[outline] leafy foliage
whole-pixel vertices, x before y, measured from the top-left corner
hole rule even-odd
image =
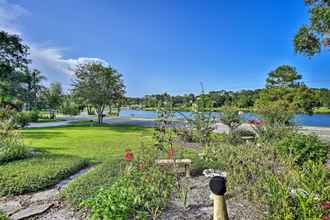
[[[288,154],[292,154],[297,164],[302,165],[306,161],[311,160],[315,162],[323,162],[326,160],[329,146],[320,140],[318,136],[312,135],[308,135],[296,132],[290,132],[275,144],[283,153]]]
[[[61,84],[58,82],[54,82],[52,83],[51,83],[48,89],[43,92],[43,96],[46,101],[47,107],[49,111],[50,115],[50,118],[53,119],[55,118],[55,111],[59,109],[61,105],[63,97],[63,90]]]
[[[324,48],[328,48],[330,44],[329,31],[330,33],[330,4],[328,0],[305,0],[305,2],[309,8],[310,20],[309,24],[301,27],[298,32],[295,36],[294,40],[294,44],[296,53],[300,53],[309,57],[311,57],[320,52],[322,48],[322,40],[323,42]]]
[[[296,219],[321,219],[325,212],[322,209],[322,204],[330,200],[330,185],[328,179],[330,175],[322,163],[315,163],[311,161],[307,161],[303,166],[302,169],[298,169],[290,170],[290,174],[286,173],[281,173],[276,176],[269,176],[265,182],[266,183],[265,188],[266,191],[265,198],[269,206],[269,210],[267,215],[267,219],[287,219],[291,220]]]
[[[109,160],[104,162],[91,170],[87,173],[78,177],[69,183],[65,188],[61,194],[64,199],[72,204],[75,208],[80,208],[84,201],[95,197],[100,189],[109,189],[116,180],[120,173],[122,164],[119,160],[115,159],[116,160]]]
[[[29,154],[27,149],[23,142],[23,140],[19,132],[15,130],[14,129],[13,127],[14,123],[11,117],[9,112],[2,112],[1,116],[0,117],[0,164],[2,163],[11,161],[24,158],[28,156]]]
[[[80,112],[80,107],[76,102],[76,101],[72,95],[67,95],[63,97],[63,102],[61,103],[60,110],[63,114],[70,115],[78,115]]]
[[[235,108],[228,106],[223,109],[223,112],[220,118],[220,120],[221,122],[229,127],[231,133],[235,131],[242,123],[242,120],[239,114],[239,111]]]
[[[165,206],[170,197],[174,178],[169,175],[164,174],[164,172],[155,167],[151,167],[142,171],[137,170],[136,168],[130,167],[129,172],[118,178],[116,182],[112,185],[110,189],[101,189],[95,197],[87,201],[86,205],[91,208],[91,219],[97,219],[101,218],[108,219],[127,219],[131,216],[137,219],[144,219],[149,215],[154,219],[156,219],[160,212]]]
[[[299,85],[299,81],[298,83],[297,81],[302,79],[302,76],[298,74],[298,73],[294,67],[287,65],[283,65],[281,66],[280,66],[273,71],[269,73],[268,77],[266,80],[266,87],[282,87],[280,88],[287,87],[293,87]]]
[[[120,98],[122,98],[125,92],[125,87],[121,78],[123,76],[111,67],[106,67],[99,63],[89,63],[87,64],[82,64],[77,66],[75,70],[75,79],[73,85],[74,89],[73,89],[75,96],[79,97],[87,104],[93,106],[96,110],[98,117],[98,122],[100,125],[103,121],[103,112],[106,106],[110,105],[114,102]]]

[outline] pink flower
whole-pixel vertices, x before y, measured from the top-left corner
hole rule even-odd
[[[125,149],[124,158],[125,161],[132,161],[134,158],[133,152],[129,149]]]

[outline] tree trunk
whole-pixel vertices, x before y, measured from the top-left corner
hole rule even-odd
[[[117,107],[117,116],[119,117],[121,109],[121,104],[118,104]]]
[[[92,115],[93,114],[92,109],[92,107],[90,106],[86,106],[88,115]]]
[[[96,108],[97,112],[98,120],[98,124],[102,124],[103,122],[103,116],[104,106],[101,106]]]
[[[112,113],[112,105],[107,106],[109,107],[109,114],[111,117]]]

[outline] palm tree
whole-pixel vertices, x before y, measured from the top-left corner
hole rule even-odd
[[[46,88],[40,84],[44,80],[46,80],[46,77],[40,74],[42,73],[38,70],[34,69],[32,71],[28,70],[25,73],[25,80],[24,80],[27,86],[26,88],[26,92],[27,108],[28,109],[30,110],[36,107],[38,102],[38,95],[43,88]]]

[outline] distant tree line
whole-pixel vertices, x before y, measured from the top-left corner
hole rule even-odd
[[[254,107],[267,104],[270,106],[280,105],[297,112],[303,112],[312,113],[313,108],[320,107],[330,108],[330,89],[324,88],[309,88],[303,83],[302,78],[298,73],[294,67],[287,65],[282,65],[269,73],[266,82],[265,88],[252,90],[228,91],[225,90],[211,91],[202,95],[205,96],[211,101],[211,110],[216,110],[226,106],[233,106],[241,109],[252,110]],[[170,100],[176,110],[190,110],[193,104],[200,95],[190,94],[171,96],[167,93],[161,94],[147,95],[142,98],[132,98],[128,97],[126,104],[133,107],[148,109],[156,108],[159,103],[165,100]]]

